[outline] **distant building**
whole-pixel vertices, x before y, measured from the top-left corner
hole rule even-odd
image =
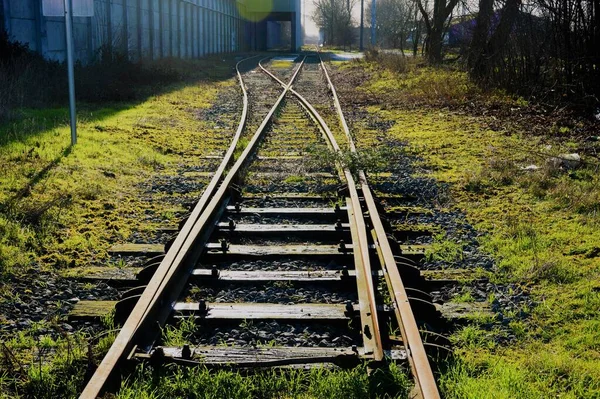
[[[468,46],[471,42],[477,21],[477,13],[474,13],[454,18],[444,38],[444,43],[451,47],[461,47]],[[516,22],[513,29],[533,29],[537,32],[541,32],[544,28],[545,20],[530,13],[523,12],[519,12]],[[502,13],[498,9],[493,15],[491,19],[490,30],[490,35],[494,32],[500,21]]]

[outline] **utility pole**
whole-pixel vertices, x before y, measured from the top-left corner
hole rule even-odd
[[[376,42],[376,0],[372,0],[371,17],[371,46],[375,48]]]
[[[66,36],[67,60],[69,94],[71,138],[71,146],[75,145],[77,142],[77,127],[76,116],[75,93],[74,70],[73,28],[72,11],[72,0],[64,0],[65,14]]]
[[[303,18],[302,27],[302,43],[305,44],[306,44],[306,11],[305,7],[306,3],[306,0],[303,0],[302,5],[302,20]]]
[[[75,94],[74,69],[74,54],[73,23],[73,17],[93,17],[94,13],[94,0],[78,0],[75,2],[72,0],[42,0],[42,15],[48,17],[65,17],[65,34],[67,58],[68,86],[71,136],[71,146],[77,144],[77,132]]]
[[[334,32],[335,26],[334,28],[335,23],[334,4],[334,0],[331,0],[331,36],[329,39],[330,45],[332,45],[333,41]]]
[[[359,51],[364,51],[364,44],[363,40],[364,32],[364,0],[361,0],[360,19],[360,34],[359,47]]]

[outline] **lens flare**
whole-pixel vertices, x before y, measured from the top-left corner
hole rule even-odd
[[[243,3],[236,2],[236,6],[241,16],[247,20],[251,22],[258,22],[263,20],[268,17],[273,10],[273,0],[249,0]]]

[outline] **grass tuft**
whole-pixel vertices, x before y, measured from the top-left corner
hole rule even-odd
[[[177,367],[171,367],[157,377],[152,378],[152,371],[139,366],[135,376],[124,383],[116,398],[123,399],[160,398],[180,397],[213,399],[228,398],[300,398],[304,399],[315,398],[340,398],[349,399],[406,397],[410,386],[410,381],[406,370],[392,363],[388,370],[377,370],[369,377],[365,365],[349,370],[332,370],[319,368],[308,371],[298,370],[270,370],[259,372],[246,376],[230,371],[218,371],[212,372],[205,368],[182,369]]]

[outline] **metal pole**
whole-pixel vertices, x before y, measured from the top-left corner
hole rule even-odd
[[[331,36],[329,39],[329,43],[327,44],[333,45],[333,41],[335,25],[334,3],[334,0],[331,0]]]
[[[363,39],[364,35],[364,0],[361,0],[360,19],[360,34],[359,51],[364,51],[364,43]]]
[[[71,127],[71,146],[75,145],[77,142],[76,119],[75,93],[74,70],[74,57],[73,53],[74,49],[73,41],[72,10],[72,0],[64,0],[65,12],[66,37],[67,57],[68,78],[69,84],[70,123]]]
[[[306,12],[305,8],[306,0],[303,0],[302,5],[302,16],[303,20],[302,25],[302,43],[305,44],[306,44]]]
[[[372,47],[375,47],[376,43],[376,0],[372,0],[371,17],[371,43]]]

